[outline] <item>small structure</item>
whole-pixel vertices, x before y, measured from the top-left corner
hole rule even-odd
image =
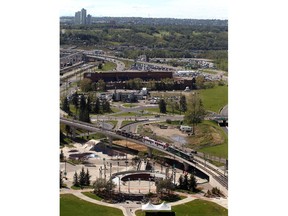
[[[142,208],[141,206],[142,211],[171,211],[171,205],[169,205],[164,202],[158,205],[154,205],[150,203],[150,201],[146,204],[142,205]]]
[[[191,132],[192,131],[192,127],[188,126],[181,125],[179,129],[181,130],[179,131],[186,132]]]

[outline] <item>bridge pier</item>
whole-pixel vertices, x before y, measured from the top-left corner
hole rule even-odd
[[[76,130],[75,127],[71,127],[72,135],[73,140],[76,136],[75,131]]]
[[[152,148],[148,147],[147,146],[148,156],[150,159],[152,156]]]
[[[183,163],[184,167],[184,171],[188,171],[189,167],[189,164],[188,164],[184,162]]]
[[[113,140],[111,136],[108,136],[109,142],[109,147],[112,148],[112,142]]]

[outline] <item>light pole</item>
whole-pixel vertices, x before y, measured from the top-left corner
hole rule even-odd
[[[119,194],[120,192],[120,176],[118,176],[119,184]]]
[[[100,177],[102,180],[102,167],[101,165],[99,169]]]
[[[106,182],[106,167],[105,158],[103,158],[104,168],[104,176]]]
[[[128,193],[130,193],[130,178],[128,178]]]
[[[150,192],[150,177],[149,179],[149,194]]]
[[[110,178],[111,180],[112,168],[112,163],[110,163]]]

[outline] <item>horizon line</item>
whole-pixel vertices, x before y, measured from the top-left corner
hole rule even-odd
[[[228,20],[228,18],[183,18],[167,17],[146,17],[130,16],[94,16],[90,14],[93,18],[97,18],[95,17],[101,18],[105,17],[114,18],[135,18],[152,19],[186,19],[203,20]],[[58,17],[61,17],[59,18],[64,17],[76,17],[72,15],[62,15]]]

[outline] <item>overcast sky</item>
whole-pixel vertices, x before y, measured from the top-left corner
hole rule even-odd
[[[117,17],[138,17],[171,18],[179,18],[212,19],[228,19],[228,0],[105,0],[101,1],[93,0],[60,0],[60,16],[74,16],[76,11],[80,11],[83,7],[87,10],[87,14],[90,14],[94,17],[104,16]]]

